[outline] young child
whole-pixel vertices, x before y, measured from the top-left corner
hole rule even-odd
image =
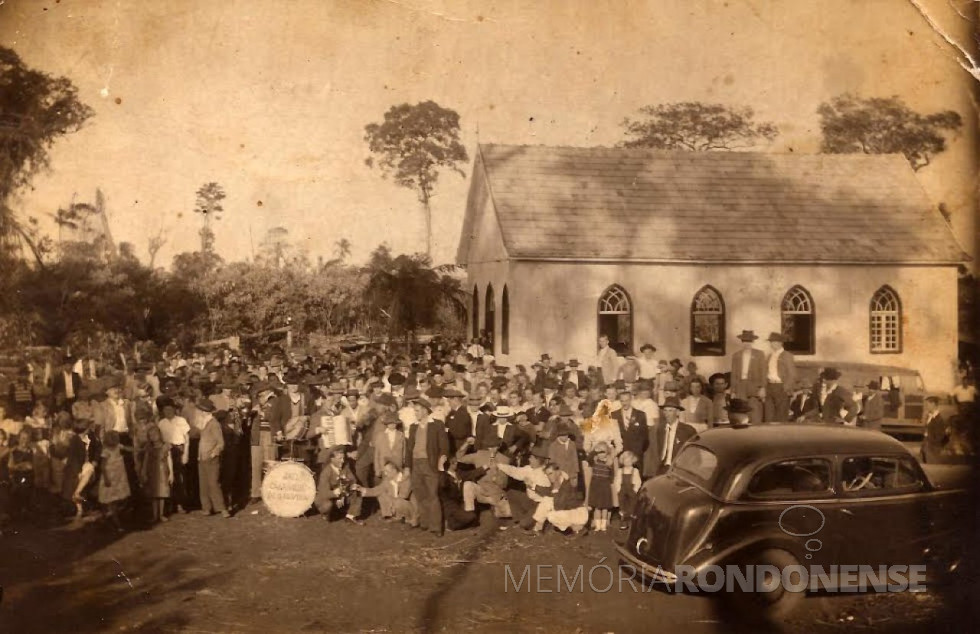
[[[637,456],[630,451],[624,451],[621,455],[619,460],[621,468],[616,471],[613,478],[613,493],[618,498],[620,518],[620,530],[628,528],[627,521],[632,515],[639,489],[641,485],[641,479],[639,470],[636,466]]]
[[[155,424],[151,424],[146,427],[146,442],[143,447],[143,453],[140,465],[140,481],[144,495],[151,501],[151,522],[168,521],[167,517],[164,513],[165,502],[170,498],[173,479],[173,471],[170,445],[164,442],[160,428]]]
[[[129,498],[131,494],[120,444],[119,434],[114,431],[107,431],[104,437],[101,458],[101,476],[99,480],[98,497],[100,503],[106,506],[106,517],[115,527],[119,532],[123,530],[119,516],[120,509],[124,501]]]
[[[32,431],[28,428],[22,428],[17,437],[17,445],[9,451],[8,466],[12,488],[11,492],[12,516],[19,517],[25,517],[32,506],[34,485],[34,449],[32,439]]]
[[[594,510],[592,526],[594,531],[607,531],[611,510],[614,506],[612,486],[614,474],[614,467],[615,459],[610,455],[608,443],[600,442],[595,445],[591,462],[592,473],[589,487],[588,504]]]

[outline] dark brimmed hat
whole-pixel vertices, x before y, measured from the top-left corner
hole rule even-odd
[[[743,330],[737,337],[740,341],[747,342],[758,340],[758,336],[751,330]]]
[[[661,409],[672,408],[676,409],[680,411],[685,411],[685,408],[681,404],[680,400],[676,397],[667,397],[663,405],[661,405]]]
[[[820,373],[820,378],[826,380],[835,380],[841,378],[841,372],[837,368],[831,367],[827,367]]]
[[[732,399],[725,409],[730,413],[745,414],[749,414],[753,411],[750,405],[747,401],[740,399]]]
[[[574,358],[573,358],[569,360],[567,365],[570,367],[577,367],[580,365],[578,359]]]
[[[431,413],[433,411],[433,407],[429,400],[425,398],[420,397],[413,400],[412,403],[420,406],[424,408]]]
[[[302,381],[302,375],[294,370],[288,370],[283,376],[283,382],[288,385],[299,385]]]
[[[442,389],[442,396],[446,398],[464,398],[465,396],[463,393],[453,388]]]
[[[393,386],[399,386],[405,384],[406,380],[406,377],[398,373],[391,373],[388,378],[388,383]]]
[[[653,352],[654,352],[658,351],[656,347],[649,343],[645,343],[640,347],[640,351],[643,352],[647,350],[649,350]]]
[[[531,451],[531,455],[543,460],[547,460],[549,456],[547,448],[541,445],[535,445]]]
[[[211,413],[215,412],[217,408],[211,400],[202,398],[197,401],[195,405],[198,410],[205,412]]]
[[[385,393],[383,392],[376,397],[376,401],[380,404],[384,406],[393,406],[397,405],[397,399],[389,393]]]
[[[779,342],[784,343],[787,341],[787,337],[780,333],[775,332],[771,332],[766,340],[769,342]]]

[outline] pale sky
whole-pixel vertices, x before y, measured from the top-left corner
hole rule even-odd
[[[336,239],[351,239],[355,261],[385,240],[398,252],[424,250],[422,216],[414,192],[399,188],[365,165],[364,125],[379,120],[391,105],[432,99],[459,112],[470,163],[462,167],[468,178],[444,172],[434,200],[434,256],[438,263],[454,259],[476,142],[583,146],[615,144],[623,138],[619,122],[644,105],[687,99],[753,106],[761,119],[775,121],[782,133],[771,151],[815,152],[820,142],[816,106],[845,90],[865,96],[899,95],[920,112],[955,108],[966,124],[945,154],[917,174],[934,203],[945,202],[954,213],[954,228],[963,247],[973,252],[977,121],[971,100],[972,80],[956,63],[953,51],[906,0],[702,1],[597,2],[593,0],[516,1],[354,0],[170,0],[166,2],[79,0],[6,0],[0,7],[0,42],[18,52],[28,65],[71,78],[96,114],[82,131],[59,141],[52,152],[52,169],[14,204],[21,213],[39,215],[104,190],[115,240],[132,242],[145,259],[148,237],[164,226],[170,239],[157,261],[167,266],[175,253],[196,248],[199,219],[192,214],[195,190],[206,181],[219,181],[228,193],[225,217],[215,226],[218,251],[227,259],[247,258],[269,228],[282,225],[315,256],[331,257]],[[966,44],[970,26],[946,0],[919,0],[953,38]]]

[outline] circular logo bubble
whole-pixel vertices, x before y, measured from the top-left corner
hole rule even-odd
[[[815,552],[819,551],[822,547],[822,541],[815,538],[811,538],[806,540],[804,544],[805,549],[810,552]],[[811,545],[810,547],[811,542],[816,542],[816,547],[811,549]]]
[[[786,534],[795,537],[809,537],[816,534],[822,530],[826,522],[826,518],[820,509],[811,505],[792,505],[783,510],[779,517],[778,524],[781,530]],[[816,529],[809,532],[797,532],[788,529],[784,524],[786,514],[795,509],[809,509],[816,513],[820,518],[820,525]],[[796,519],[800,522],[805,521],[808,516],[806,513],[801,511],[798,518],[791,516],[791,519]]]

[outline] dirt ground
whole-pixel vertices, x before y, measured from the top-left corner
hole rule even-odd
[[[580,564],[586,576],[594,565],[617,566],[611,539],[623,534],[615,530],[572,540],[554,532],[536,537],[515,527],[501,532],[492,518],[485,515],[482,527],[439,537],[373,517],[363,526],[313,518],[283,519],[252,506],[231,519],[193,514],[176,516],[168,523],[120,534],[99,521],[45,529],[25,527],[0,536],[0,582],[3,586],[0,632],[172,631],[195,632],[646,632],[664,627],[687,634],[733,631],[735,624],[708,597],[673,595],[617,583],[607,592],[592,591],[587,577],[571,593],[554,578],[559,563],[571,578]],[[961,632],[977,630],[950,616],[951,598],[933,590],[923,594],[807,598],[784,630],[790,632]],[[514,590],[527,564],[542,574]],[[608,584],[608,573],[596,568],[592,586],[600,590]],[[507,565],[515,582],[507,580]]]

